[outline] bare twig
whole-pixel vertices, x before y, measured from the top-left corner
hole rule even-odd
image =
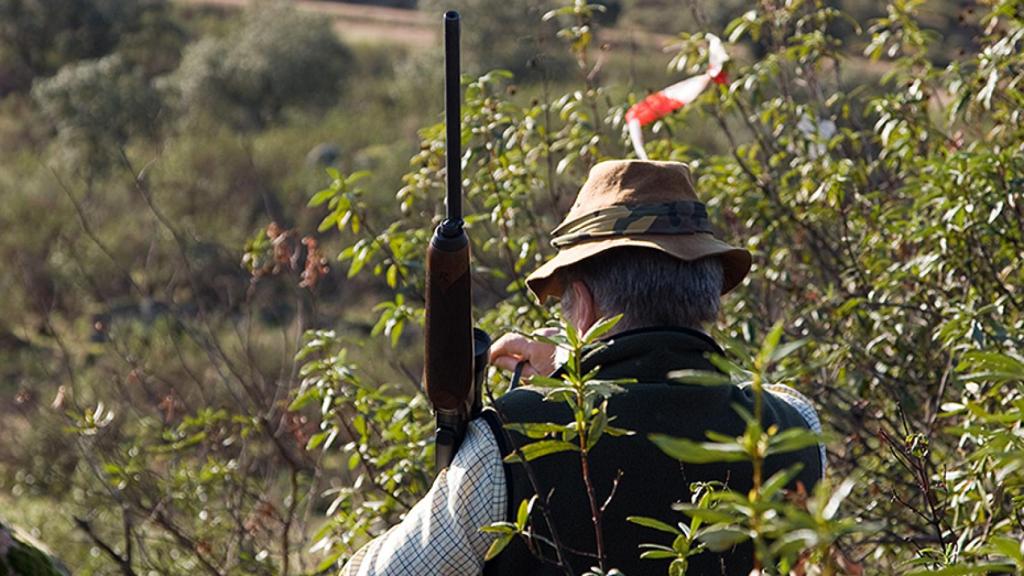
[[[73,520],[76,526],[85,533],[94,544],[118,565],[122,573],[126,576],[137,576],[136,572],[133,570],[131,560],[131,550],[129,545],[124,555],[120,554],[109,544],[100,537],[93,529],[90,523],[86,520],[74,515]],[[129,529],[127,523],[125,527],[126,533]],[[126,540],[130,543],[130,538]]]
[[[110,261],[138,295],[144,298],[146,295],[142,289],[134,280],[129,272],[121,265],[112,252],[98,236],[92,228],[88,220],[80,203],[68,187],[63,181],[54,168],[47,167],[58,184],[59,187],[73,205],[79,224],[83,231],[96,246]]]

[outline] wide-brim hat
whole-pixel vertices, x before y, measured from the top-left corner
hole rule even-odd
[[[563,221],[552,233],[552,243],[558,250],[557,254],[527,277],[528,288],[543,302],[549,297],[560,298],[564,289],[560,270],[611,249],[625,247],[637,247],[657,250],[685,261],[692,261],[711,256],[719,256],[723,265],[724,277],[722,294],[729,292],[745,278],[751,267],[751,255],[747,250],[735,247],[717,238],[709,222],[705,206],[697,197],[688,165],[682,163],[633,160],[618,160],[599,163],[592,168],[573,205]]]

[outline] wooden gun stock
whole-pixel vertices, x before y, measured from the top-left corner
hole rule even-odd
[[[427,253],[426,311],[425,331],[426,347],[424,389],[434,409],[439,412],[454,412],[467,417],[471,409],[473,376],[473,340],[471,311],[470,254],[468,237],[460,226],[457,235],[446,237],[443,223],[435,233]]]

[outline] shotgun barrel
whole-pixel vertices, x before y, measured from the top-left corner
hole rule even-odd
[[[437,472],[449,465],[460,442],[475,404],[474,379],[474,337],[471,313],[470,245],[462,217],[461,158],[461,94],[460,71],[460,16],[455,10],[444,13],[445,63],[446,179],[446,217],[436,229],[428,248],[426,264],[425,344],[424,390],[436,414],[438,426],[435,440]]]

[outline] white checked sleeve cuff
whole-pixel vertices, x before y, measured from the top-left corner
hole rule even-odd
[[[466,436],[450,467],[441,473],[423,499],[419,501],[400,523],[359,550],[342,572],[345,576],[391,576],[417,574],[434,574],[440,576],[475,576],[482,572],[485,554],[494,537],[479,531],[481,527],[505,519],[507,497],[503,465],[498,445],[488,425],[480,418],[469,423]]]

